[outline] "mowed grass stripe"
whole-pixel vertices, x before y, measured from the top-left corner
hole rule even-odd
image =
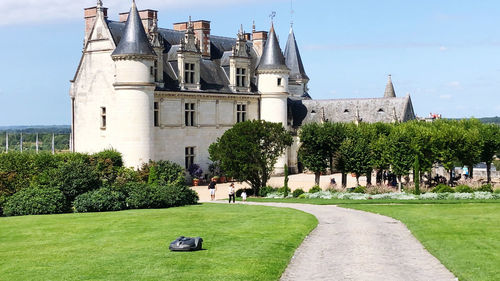
[[[494,280],[500,280],[500,203],[482,203],[480,204],[451,204],[417,205],[412,204],[400,205],[374,205],[348,204],[340,206],[376,213],[392,217],[404,223],[411,231],[414,236],[423,244],[426,249],[438,259],[461,280],[468,280],[472,281],[481,280],[487,281]]]
[[[277,280],[286,267],[295,250],[305,237],[317,224],[316,217],[293,209],[240,205],[204,204],[195,206],[153,210],[132,210],[117,212],[16,217],[0,218],[0,280]],[[201,236],[204,240],[203,251],[186,253],[180,252],[175,253],[168,250],[169,243],[181,235],[188,236]]]

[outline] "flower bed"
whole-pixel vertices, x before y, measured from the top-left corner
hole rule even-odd
[[[409,193],[386,193],[374,195],[359,193],[336,192],[324,191],[313,193],[305,193],[299,196],[299,198],[322,199],[335,199],[358,200],[373,200],[382,199],[405,200],[466,200],[473,199],[490,200],[488,199],[496,200],[500,199],[500,194],[496,193],[486,192],[462,193],[428,193],[417,195]],[[277,192],[267,194],[266,198],[284,198],[283,193]],[[292,198],[291,193],[286,198]]]

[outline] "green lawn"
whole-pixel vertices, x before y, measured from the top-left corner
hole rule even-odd
[[[257,280],[278,280],[295,250],[305,237],[318,223],[314,216],[292,209],[242,205],[203,204],[195,206],[153,210],[132,210],[117,212],[15,217],[0,218],[0,280]],[[204,240],[203,251],[193,252],[169,252],[168,244],[180,235],[189,236],[201,236]]]
[[[319,205],[366,205],[395,204],[423,205],[434,204],[459,204],[482,203],[495,203],[500,204],[500,200],[483,200],[479,199],[457,200],[401,200],[387,199],[365,200],[337,199],[330,199],[308,198],[288,198],[284,199],[276,198],[257,198],[253,197],[248,199],[248,201],[259,202],[267,202],[290,203],[312,204]],[[241,198],[237,199],[241,201]]]
[[[483,280],[487,281],[500,279],[500,204],[468,204],[454,205],[450,204],[430,205],[351,205],[342,205],[345,207],[377,213],[389,216],[401,221],[410,229],[413,234],[425,247],[428,251],[436,257],[461,280]]]

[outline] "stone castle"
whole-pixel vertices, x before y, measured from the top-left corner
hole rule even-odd
[[[384,97],[368,99],[349,99],[313,100],[308,92],[309,78],[306,74],[294,33],[292,28],[283,53],[272,23],[269,32],[253,30],[248,34],[241,27],[235,39],[213,35],[210,28],[210,21],[202,20],[175,23],[172,29],[158,28],[158,12],[154,10],[138,10],[134,0],[129,13],[121,13],[119,21],[108,20],[108,11],[99,0],[97,6],[85,9],[85,33],[83,53],[70,89],[72,113],[72,150],[79,152],[94,152],[112,148],[122,153],[126,166],[137,167],[150,160],[169,160],[187,167],[196,162],[206,171],[209,164],[208,146],[237,122],[256,119],[280,123],[295,134],[295,142],[278,161],[275,172],[280,174],[287,163],[293,173],[297,171],[297,152],[299,143],[296,132],[302,124],[313,122],[403,122],[415,118],[410,97],[396,98],[390,75]]]

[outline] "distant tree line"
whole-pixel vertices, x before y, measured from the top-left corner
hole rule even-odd
[[[380,183],[382,171],[389,171],[397,176],[400,183],[402,177],[413,173],[417,191],[420,181],[422,172],[430,172],[434,164],[441,164],[449,173],[452,182],[452,172],[457,164],[468,166],[471,178],[473,174],[473,166],[480,162],[487,162],[487,181],[491,182],[490,169],[496,154],[500,152],[500,126],[493,124],[485,124],[476,119],[465,119],[463,120],[438,120],[430,123],[415,121],[396,124],[378,123],[372,124],[364,123],[358,124],[332,123],[328,122],[321,124],[316,123],[304,125],[299,133],[301,144],[299,151],[299,160],[306,168],[315,173],[316,177],[316,184],[319,184],[319,176],[329,168],[342,172],[342,184],[346,185],[346,173],[353,173],[359,182],[360,175],[367,175],[368,184],[371,184],[371,173],[376,170],[377,177],[376,182]]]
[[[22,150],[25,151],[36,151],[36,133],[6,132],[0,132],[0,153],[6,152],[6,139],[8,133],[8,147],[9,151],[20,151],[21,135],[22,133],[22,143],[23,141]],[[38,133],[38,143],[39,151],[52,151],[52,137],[54,134],[54,148],[56,152],[65,151],[69,151],[70,133]]]

